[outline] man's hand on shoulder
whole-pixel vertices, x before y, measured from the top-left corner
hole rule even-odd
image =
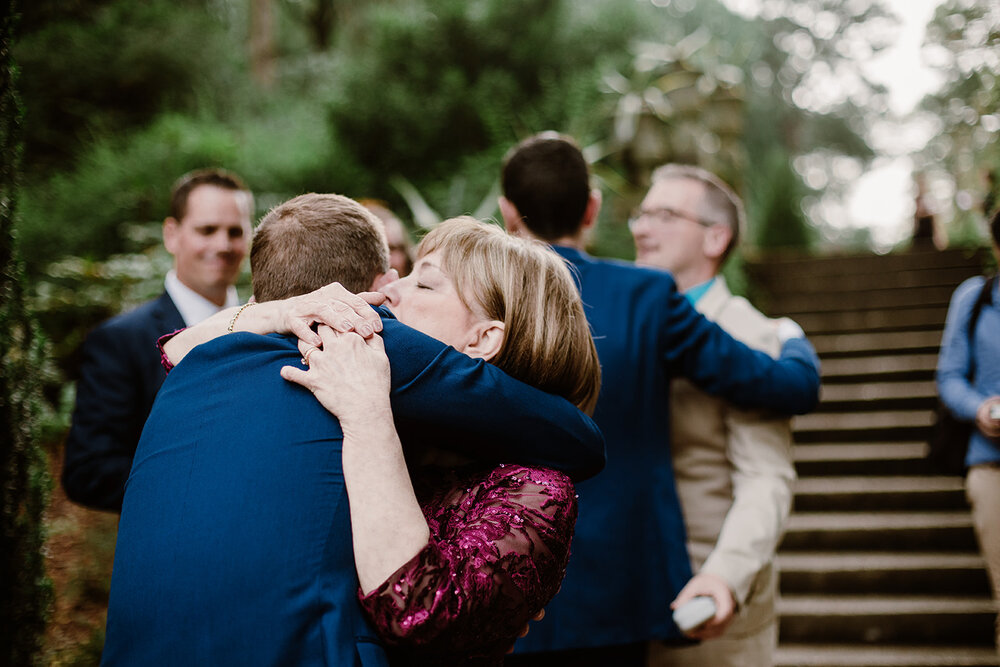
[[[776,334],[779,341],[782,345],[792,338],[805,338],[805,334],[801,327],[794,321],[788,318],[781,318],[776,321]]]
[[[338,283],[332,283],[315,291],[287,299],[248,304],[223,310],[204,321],[180,332],[162,345],[164,353],[175,366],[195,347],[225,334],[239,331],[261,334],[277,333],[292,334],[307,344],[318,347],[322,346],[322,339],[312,328],[312,324],[323,324],[341,333],[354,332],[367,339],[382,329],[381,317],[369,306],[382,304],[386,297],[378,292],[362,292],[355,295]]]
[[[273,333],[291,333],[309,345],[322,346],[322,338],[312,330],[312,324],[323,324],[340,333],[354,332],[367,339],[382,329],[381,317],[369,306],[382,304],[386,297],[378,292],[362,292],[356,295],[350,292],[339,283],[335,282],[307,294],[272,303],[279,309],[278,318],[274,325]]]

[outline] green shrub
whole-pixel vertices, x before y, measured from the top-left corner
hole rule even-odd
[[[79,159],[74,169],[32,184],[24,190],[22,212],[17,230],[30,275],[38,276],[48,263],[69,254],[92,260],[131,249],[122,224],[163,220],[168,211],[170,186],[176,178],[191,169],[208,166],[230,166],[236,159],[238,140],[232,130],[210,119],[165,114],[149,127],[131,134],[98,136]]]
[[[636,31],[634,4],[521,0],[486,0],[474,3],[457,0],[415,0],[402,6],[373,5],[356,31],[366,37],[348,44],[352,58],[344,59],[334,97],[330,100],[330,121],[343,145],[358,163],[378,177],[371,195],[387,198],[396,197],[384,179],[398,173],[414,184],[435,208],[469,212],[482,200],[498,177],[500,161],[505,151],[527,134],[548,129],[571,131],[585,142],[604,132],[604,103],[599,88],[600,64],[607,55],[627,56],[626,44]],[[455,207],[456,187],[464,190],[462,205]]]

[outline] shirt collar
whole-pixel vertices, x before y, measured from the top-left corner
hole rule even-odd
[[[715,282],[715,276],[709,280],[693,287],[685,291],[684,295],[692,305],[695,305],[707,292]]]
[[[230,286],[227,291],[226,302],[221,308],[182,283],[176,275],[176,271],[172,269],[168,273],[165,280],[165,289],[180,313],[186,326],[192,326],[204,320],[225,308],[239,305],[239,297],[235,286]]]

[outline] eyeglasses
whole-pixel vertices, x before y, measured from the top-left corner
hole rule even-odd
[[[719,223],[709,221],[681,212],[669,207],[659,207],[648,209],[635,209],[629,217],[628,224],[630,228],[634,227],[642,218],[651,218],[657,222],[665,224],[678,220],[685,220],[707,228],[714,226]]]

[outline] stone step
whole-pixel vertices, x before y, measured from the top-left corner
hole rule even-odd
[[[762,297],[757,304],[770,314],[791,316],[805,329],[823,361],[822,402],[815,413],[795,419],[795,462],[800,478],[795,488],[795,504],[777,560],[781,571],[781,641],[776,665],[830,667],[965,665],[969,667],[997,666],[997,655],[992,646],[995,607],[989,599],[989,583],[978,550],[960,476],[929,476],[925,443],[937,401],[934,374],[947,305],[956,286],[969,277],[980,274],[985,252],[921,250],[883,255],[817,257],[788,254],[748,265],[748,272]]]
[[[867,356],[889,352],[921,352],[937,354],[941,340],[941,332],[939,328],[929,330],[901,332],[885,332],[841,334],[820,334],[809,337],[821,358],[829,358],[847,356]]]
[[[824,313],[807,313],[795,315],[794,319],[808,335],[839,333],[860,333],[878,331],[901,331],[935,329],[940,330],[944,325],[947,309],[945,305],[931,305],[888,310],[847,310]],[[781,313],[772,309],[771,313]]]
[[[979,646],[932,645],[889,645],[869,646],[863,645],[783,644],[776,650],[774,667],[996,667],[998,663],[996,651],[991,648]]]
[[[876,438],[889,441],[898,440],[926,440],[935,417],[931,410],[889,410],[870,412],[817,412],[795,417],[792,422],[796,442],[804,443],[828,441],[853,442],[870,440]]]
[[[939,512],[832,512],[793,512],[787,521],[785,535],[781,545],[782,552],[847,550],[856,551],[948,551],[968,552],[978,550],[970,514],[963,511]]]
[[[848,383],[890,381],[933,381],[937,363],[937,354],[928,354],[895,354],[866,357],[858,357],[821,360],[821,373],[823,383]]]
[[[974,597],[914,595],[903,596],[869,595],[786,595],[778,600],[781,642],[857,642],[873,644],[900,644],[910,642],[925,644],[968,644],[989,647],[993,643],[996,608],[991,599]]]
[[[927,446],[924,441],[894,442],[877,442],[868,441],[855,443],[839,443],[821,442],[813,444],[795,444],[793,451],[796,468],[800,477],[819,475],[852,475],[863,474],[886,475],[911,475],[924,473],[927,468],[926,460]]]
[[[966,595],[985,597],[990,596],[990,586],[983,559],[978,553],[921,552],[833,552],[780,553],[777,557],[782,594],[809,593],[852,593],[935,594]]]
[[[775,304],[780,304],[785,298],[797,298],[801,295],[810,294],[822,295],[831,294],[842,294],[849,298],[859,293],[875,290],[916,290],[942,288],[953,289],[970,277],[983,274],[983,269],[979,266],[943,267],[904,270],[886,273],[878,271],[853,274],[840,274],[823,279],[808,275],[797,277],[790,273],[782,275],[761,273],[754,266],[748,272],[751,282]]]
[[[947,306],[957,285],[948,284],[914,288],[877,288],[853,291],[840,291],[808,294],[802,293],[789,294],[779,299],[773,299],[768,303],[772,310],[793,318],[800,314],[856,310],[891,310],[921,306]]]
[[[779,283],[801,277],[808,278],[836,278],[840,279],[877,277],[868,285],[897,284],[901,274],[924,274],[935,271],[980,272],[985,259],[989,253],[987,248],[924,252],[906,252],[883,255],[867,254],[822,256],[801,254],[794,257],[784,257],[770,253],[759,262],[749,257],[748,270],[754,278],[764,281]],[[809,288],[809,284],[799,284],[799,291]],[[814,281],[826,283],[829,290],[830,281]]]
[[[869,475],[865,476],[800,478],[794,485],[794,506],[797,511],[842,511],[945,510],[962,510],[968,507],[965,497],[964,479],[957,477],[919,476],[897,476],[885,477]]]
[[[934,380],[917,381],[836,383],[829,382],[821,386],[821,400],[818,411],[864,411],[894,409],[934,409],[937,403],[937,389]]]

